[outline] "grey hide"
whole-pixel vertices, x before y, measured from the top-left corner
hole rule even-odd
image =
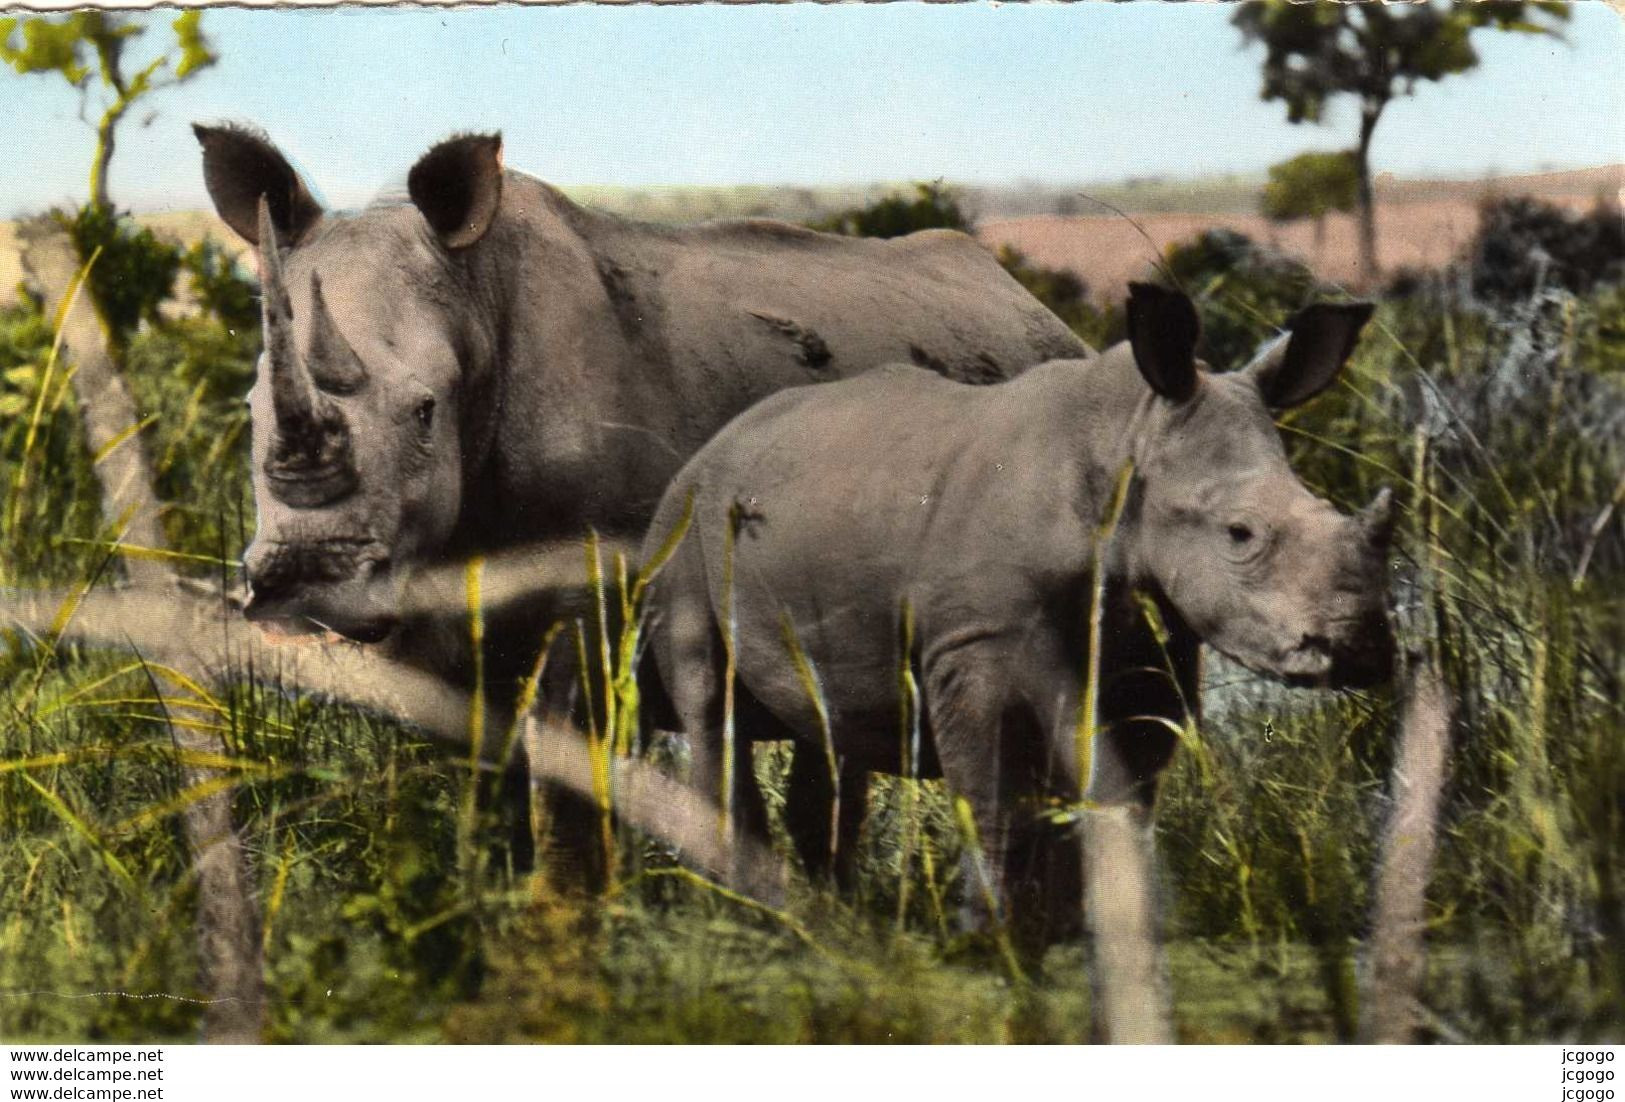
[[[797,843],[811,866],[849,859],[862,815],[864,772],[905,769],[900,672],[914,670],[923,700],[921,774],[939,772],[972,807],[994,894],[1041,938],[1063,933],[1079,889],[1076,839],[1039,812],[1077,803],[1081,786],[1099,803],[1148,803],[1177,738],[1172,729],[1198,710],[1198,643],[1206,642],[1257,671],[1302,686],[1370,686],[1387,677],[1394,649],[1385,607],[1385,550],[1392,519],[1387,490],[1359,517],[1345,516],[1305,488],[1290,469],[1270,412],[1308,399],[1333,381],[1370,314],[1369,305],[1313,305],[1288,323],[1291,332],[1243,370],[1215,375],[1194,360],[1198,316],[1183,294],[1136,284],[1128,304],[1129,340],[1096,357],[1050,361],[998,386],[970,387],[910,365],[889,366],[852,380],[777,394],[736,419],[686,465],[665,493],[645,549],[659,545],[692,504],[692,527],[652,589],[652,652],[694,756],[694,782],[713,799],[721,797],[724,610],[731,595],[736,625],[738,745],[730,801],[738,829],[761,830],[761,806],[743,739],[784,737],[821,750],[826,729],[791,650],[803,650],[820,690],[841,783],[838,841],[828,820],[801,823]],[[1079,778],[1078,726],[1095,571],[1102,571],[1099,723],[1088,777]],[[791,787],[832,787],[823,753],[798,753]],[[1102,546],[1100,532],[1125,464],[1133,464],[1119,521]],[[912,616],[911,643],[903,654],[905,602]]]
[[[502,167],[498,136],[461,136],[433,148],[410,171],[410,202],[379,205],[349,217],[325,213],[280,151],[247,128],[198,126],[207,186],[222,219],[258,250],[265,289],[266,349],[251,398],[257,531],[246,556],[250,618],[287,635],[327,630],[362,641],[390,640],[400,654],[451,676],[466,674],[452,644],[467,628],[437,634],[421,621],[402,625],[403,593],[421,566],[599,532],[639,540],[670,477],[728,419],[778,389],[848,377],[889,361],[910,361],[964,382],[997,382],[1049,357],[1082,354],[1086,348],[968,236],[940,230],[888,241],[839,238],[767,221],[732,221],[678,229],[641,224],[580,208],[548,184]],[[503,676],[526,670],[542,628],[560,608],[530,604],[488,632],[486,668]]]

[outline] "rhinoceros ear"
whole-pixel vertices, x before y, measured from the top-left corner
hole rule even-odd
[[[259,245],[258,210],[261,195],[266,199],[279,241],[288,246],[297,245],[322,218],[323,210],[284,156],[262,135],[243,127],[194,124],[193,130],[202,147],[205,184],[218,214],[237,235],[252,245]]]
[[[1290,334],[1288,339],[1276,341],[1245,370],[1253,376],[1267,405],[1278,410],[1294,407],[1317,395],[1330,386],[1354,349],[1360,332],[1373,313],[1375,307],[1371,303],[1323,304],[1309,306],[1292,317],[1285,325]]]
[[[410,171],[408,179],[409,195],[442,243],[450,249],[462,249],[477,242],[489,228],[499,207],[502,186],[501,135],[463,135],[440,143],[423,156]]]
[[[1185,294],[1147,283],[1131,283],[1127,308],[1127,333],[1136,363],[1143,377],[1157,394],[1177,402],[1186,400],[1195,390],[1197,379],[1195,349],[1200,333],[1200,321],[1194,306]]]

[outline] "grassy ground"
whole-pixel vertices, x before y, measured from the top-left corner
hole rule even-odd
[[[1060,946],[1031,975],[1012,975],[994,946],[955,933],[958,836],[943,792],[927,784],[919,801],[927,846],[903,848],[912,794],[904,782],[880,784],[853,905],[795,884],[785,910],[768,912],[686,877],[659,841],[622,833],[617,891],[599,900],[565,898],[511,867],[498,823],[467,820],[469,773],[405,726],[333,703],[288,698],[265,669],[213,688],[186,684],[134,652],[43,651],[12,634],[0,636],[0,1029],[8,1040],[124,1040],[195,1037],[201,1014],[189,857],[178,814],[191,801],[174,732],[198,728],[223,735],[237,780],[235,806],[262,901],[271,1039],[304,1041],[423,1040],[1082,1040],[1090,1035],[1086,949]],[[1459,704],[1443,840],[1430,895],[1428,1029],[1442,1041],[1619,1040],[1625,1033],[1625,692],[1625,545],[1616,503],[1625,462],[1625,395],[1617,360],[1625,300],[1612,289],[1582,300],[1559,294],[1491,312],[1455,300],[1384,305],[1345,386],[1285,426],[1305,477],[1339,501],[1357,503],[1388,481],[1406,504],[1394,576],[1406,641],[1438,651]],[[1350,1037],[1358,1012],[1358,976],[1395,714],[1389,695],[1291,693],[1212,662],[1208,723],[1171,769],[1158,810],[1162,902],[1179,1036],[1190,1041],[1321,1041]],[[144,438],[173,509],[167,527],[190,573],[216,578],[240,550],[250,514],[241,410],[253,335],[238,344],[197,324],[136,339],[129,381],[143,409],[158,414]],[[0,427],[0,586],[65,584],[117,573],[101,546],[94,476],[61,375],[45,372],[48,326],[19,309],[0,318],[0,402],[18,396]],[[783,754],[764,752],[757,765],[776,804],[782,796]]]

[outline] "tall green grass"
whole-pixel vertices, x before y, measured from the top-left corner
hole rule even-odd
[[[200,1021],[191,865],[179,816],[189,800],[176,724],[218,732],[262,907],[271,1040],[1078,1040],[1090,1035],[1086,947],[1056,947],[1028,983],[1012,983],[996,943],[959,933],[955,919],[964,833],[940,784],[882,777],[873,787],[856,900],[842,903],[794,878],[783,909],[765,909],[685,874],[670,846],[606,819],[618,876],[610,896],[584,900],[513,867],[500,824],[473,792],[472,772],[405,724],[288,693],[274,667],[243,668],[227,686],[187,686],[135,653],[48,649],[0,629],[0,1033],[9,1039],[102,1040],[194,1036]],[[1393,572],[1406,644],[1434,649],[1459,704],[1444,827],[1432,888],[1426,1013],[1432,1035],[1445,1040],[1619,1039],[1625,952],[1624,542],[1617,514],[1596,532],[1625,467],[1625,397],[1610,343],[1623,322],[1617,293],[1552,295],[1496,315],[1451,298],[1384,305],[1343,387],[1286,424],[1297,467],[1319,490],[1352,507],[1389,482],[1406,506]],[[1156,814],[1175,1014],[1181,1037],[1192,1040],[1328,1040],[1352,1035],[1395,715],[1390,694],[1292,693],[1210,660],[1206,721],[1168,773]],[[144,414],[173,544],[199,576],[225,581],[251,526],[242,402],[254,342],[199,320],[134,336],[127,376]],[[80,442],[71,392],[45,377],[51,325],[26,307],[0,313],[0,402],[15,394],[42,410],[32,441],[14,416],[0,422],[0,486],[31,465],[24,492],[0,513],[0,585],[67,585],[110,577],[92,461]],[[613,614],[561,628],[601,699],[593,715],[600,753],[639,753],[680,769],[682,747],[636,739],[637,577],[598,562],[599,595]],[[762,748],[755,765],[777,822],[788,763],[784,747]]]

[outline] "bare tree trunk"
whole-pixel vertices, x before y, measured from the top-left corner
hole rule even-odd
[[[1166,1044],[1174,1042],[1167,982],[1156,919],[1152,837],[1148,811],[1136,806],[1115,806],[1090,810],[1084,814],[1086,904],[1094,948],[1095,1034],[1112,1044]]]
[[[1369,151],[1374,133],[1385,103],[1368,101],[1362,108],[1361,125],[1356,153],[1359,251],[1362,274],[1369,290],[1374,289],[1380,277],[1377,249],[1377,238],[1374,189],[1369,160]]]
[[[139,416],[111,357],[107,335],[86,287],[61,320],[63,346],[75,364],[73,383],[80,406],[88,448],[96,456],[104,522],[120,542],[140,547],[161,548],[165,545],[154,478],[137,433],[130,432]],[[69,234],[51,220],[42,218],[19,228],[24,266],[40,286],[49,317],[74,295],[83,263]],[[135,584],[167,584],[172,574],[158,561],[128,556],[123,560],[129,579]]]
[[[216,1044],[252,1044],[261,1041],[265,1015],[265,1003],[260,920],[248,863],[232,819],[231,790],[225,790],[193,802],[184,814],[185,828],[193,853],[198,886],[197,935],[203,984],[210,1000],[205,1012],[203,1040]],[[220,752],[223,748],[198,732],[176,732],[177,741],[188,750]],[[187,768],[187,785],[198,785],[220,775],[215,769]]]
[[[1437,838],[1440,799],[1446,777],[1452,707],[1449,692],[1435,663],[1426,659],[1411,672],[1391,782],[1392,809],[1382,841],[1369,965],[1369,983],[1360,1036],[1365,1043],[1409,1043],[1415,1041],[1419,1020],[1419,995],[1425,968],[1424,934],[1426,894]]]
[[[42,219],[25,230],[24,264],[40,285],[48,310],[58,313],[63,345],[75,364],[73,383],[101,484],[103,519],[121,543],[158,550],[165,549],[154,476],[139,439],[137,410],[115,366],[104,327],[86,289],[76,290],[83,265],[66,231]],[[199,895],[197,921],[202,982],[209,998],[203,1039],[216,1043],[252,1043],[259,1039],[264,1017],[264,994],[258,916],[245,856],[233,826],[229,789],[191,802],[183,817],[193,855]],[[157,560],[136,556],[123,560],[131,584],[158,602],[178,597],[174,576]],[[198,732],[171,727],[171,735],[184,749],[212,753],[226,749],[221,741]],[[214,769],[187,768],[186,785],[198,785],[218,775]]]
[[[121,105],[107,112],[97,127],[97,142],[94,154],[90,179],[91,205],[102,210],[111,210],[111,202],[108,182],[111,162],[116,146],[115,130],[125,110],[121,95]]]

